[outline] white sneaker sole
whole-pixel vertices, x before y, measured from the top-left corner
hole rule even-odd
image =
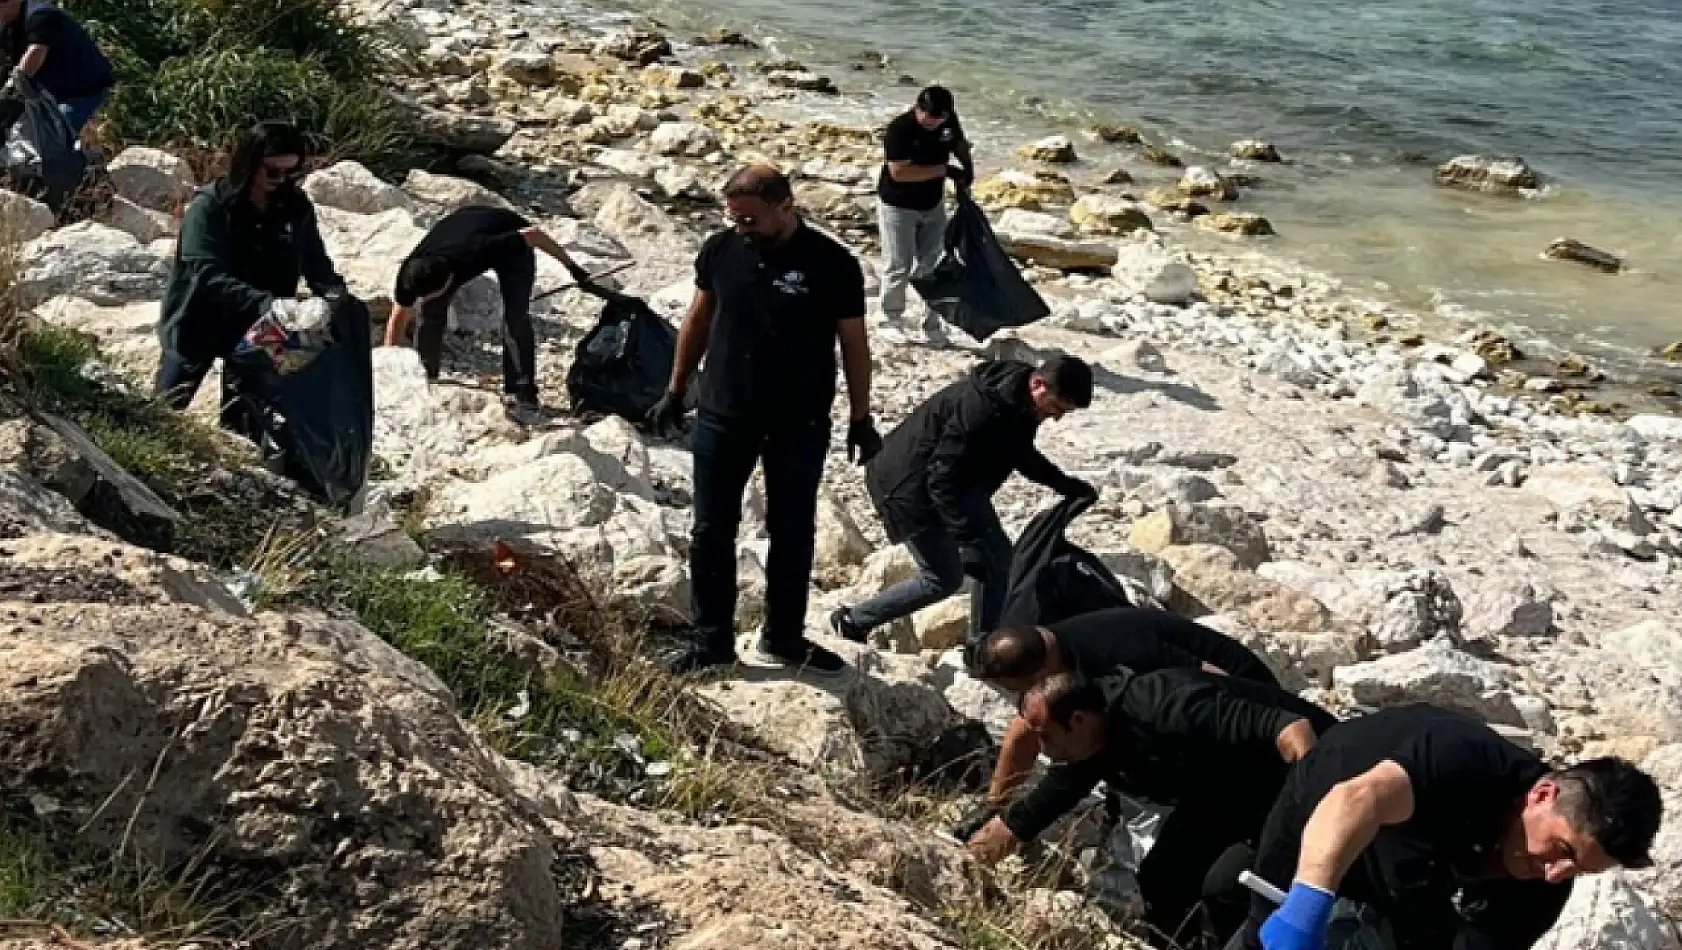
[[[795,671],[800,675],[804,675],[816,678],[831,679],[842,677],[846,672],[846,667],[833,671],[824,670],[801,663],[797,664],[786,659],[764,651],[756,646],[752,652],[752,657],[756,662],[766,665]]]

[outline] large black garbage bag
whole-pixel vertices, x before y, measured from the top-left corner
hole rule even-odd
[[[946,320],[980,341],[1001,329],[1025,325],[1049,315],[1049,307],[1001,247],[983,210],[972,200],[966,187],[959,187],[957,208],[946,227],[944,254],[927,276],[913,279],[912,284],[925,301]]]
[[[1000,627],[1047,625],[1077,615],[1103,609],[1134,606],[1124,586],[1097,556],[1066,539],[1066,527],[1093,503],[1090,498],[1066,498],[1036,516],[1023,531],[1015,544],[1006,599],[1001,615]]]
[[[17,73],[15,77],[16,101],[9,111],[20,116],[12,128],[0,127],[4,148],[0,162],[4,167],[5,177],[14,189],[43,201],[55,212],[62,211],[82,183],[89,162],[77,135],[51,95],[29,77]]]
[[[639,298],[615,293],[605,297],[607,301],[595,327],[579,343],[567,375],[567,388],[574,413],[596,412],[616,414],[640,425],[667,390],[676,354],[677,331]]]
[[[307,364],[290,373],[280,374],[269,354],[260,349],[229,356],[224,362],[223,425],[253,440],[262,451],[267,468],[295,482],[326,503],[341,510],[350,508],[361,492],[367,477],[373,448],[374,414],[372,351],[369,311],[363,302],[347,294],[337,299],[330,321],[331,342]]]

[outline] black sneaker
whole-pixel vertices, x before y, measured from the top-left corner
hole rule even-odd
[[[835,634],[847,640],[857,643],[866,643],[869,631],[858,628],[852,621],[849,607],[842,606],[831,612],[829,616],[829,625]]]
[[[763,663],[790,668],[818,677],[837,677],[846,669],[846,664],[838,655],[803,638],[790,645],[770,644],[762,634],[756,644],[755,659]]]
[[[542,404],[534,395],[505,395],[503,402],[506,416],[517,424],[530,426],[539,424],[546,419],[547,414]]]
[[[733,649],[717,650],[705,644],[695,643],[676,649],[664,657],[661,664],[667,673],[674,676],[686,676],[719,671],[736,665],[739,661]]]
[[[1000,808],[984,803],[977,806],[960,821],[951,828],[950,835],[960,843],[966,843],[993,818],[1000,814]]]

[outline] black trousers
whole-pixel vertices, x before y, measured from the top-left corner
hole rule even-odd
[[[1161,948],[1219,947],[1244,921],[1249,906],[1247,894],[1237,882],[1237,875],[1250,865],[1261,820],[1257,810],[1227,804],[1186,804],[1176,808],[1164,823],[1158,839],[1141,863],[1137,877],[1146,908],[1143,919],[1150,929],[1150,943]]]
[[[518,257],[494,268],[499,284],[503,306],[503,360],[504,392],[510,395],[536,397],[538,392],[536,381],[535,336],[530,317],[530,302],[536,276],[535,252],[527,248]],[[422,305],[416,339],[416,347],[429,379],[436,379],[439,373],[450,304],[459,288],[452,288],[450,292]]]

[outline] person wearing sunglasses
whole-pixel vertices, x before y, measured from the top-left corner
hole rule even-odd
[[[690,378],[705,355],[706,363],[697,386],[699,412],[692,438],[694,517],[690,562],[694,612],[693,641],[667,659],[672,673],[689,673],[734,664],[737,544],[744,492],[756,466],[763,465],[769,542],[764,622],[756,653],[759,661],[823,676],[839,675],[846,668],[841,658],[806,638],[805,622],[816,536],[817,497],[830,439],[838,346],[849,397],[848,455],[862,465],[882,446],[870,417],[870,355],[864,322],[865,294],[862,267],[845,246],[801,220],[788,178],[771,166],[751,165],[736,173],[725,186],[724,197],[732,227],[709,237],[696,260],[696,293],[681,328],[668,392],[649,414],[651,429],[668,433],[682,420]]]
[[[894,119],[887,128],[884,143],[885,160],[878,181],[878,215],[883,257],[880,302],[887,328],[902,335],[907,286],[912,278],[932,270],[943,252],[946,221],[943,186],[949,176],[965,187],[974,180],[974,166],[970,147],[956,113],[953,94],[942,86],[929,86],[921,91],[912,109]],[[939,344],[945,340],[940,318],[930,311],[922,327],[928,342]],[[951,166],[953,156],[961,165]]]
[[[226,174],[200,189],[187,207],[161,307],[157,331],[162,351],[154,386],[156,394],[173,409],[187,408],[215,360],[228,356],[254,324],[270,313],[290,315],[300,305],[295,299],[301,278],[315,297],[333,300],[344,293],[344,282],[329,257],[320,234],[314,206],[297,185],[304,172],[306,142],[301,132],[290,124],[265,121],[240,134],[231,152]]]
[[[42,0],[0,0],[0,60],[9,75],[16,71],[32,78],[56,101],[60,112],[78,134],[107,99],[114,80],[112,65],[83,27],[65,12]],[[13,114],[9,121],[0,122],[0,141],[17,116]],[[12,85],[9,78],[0,98],[6,99]]]

